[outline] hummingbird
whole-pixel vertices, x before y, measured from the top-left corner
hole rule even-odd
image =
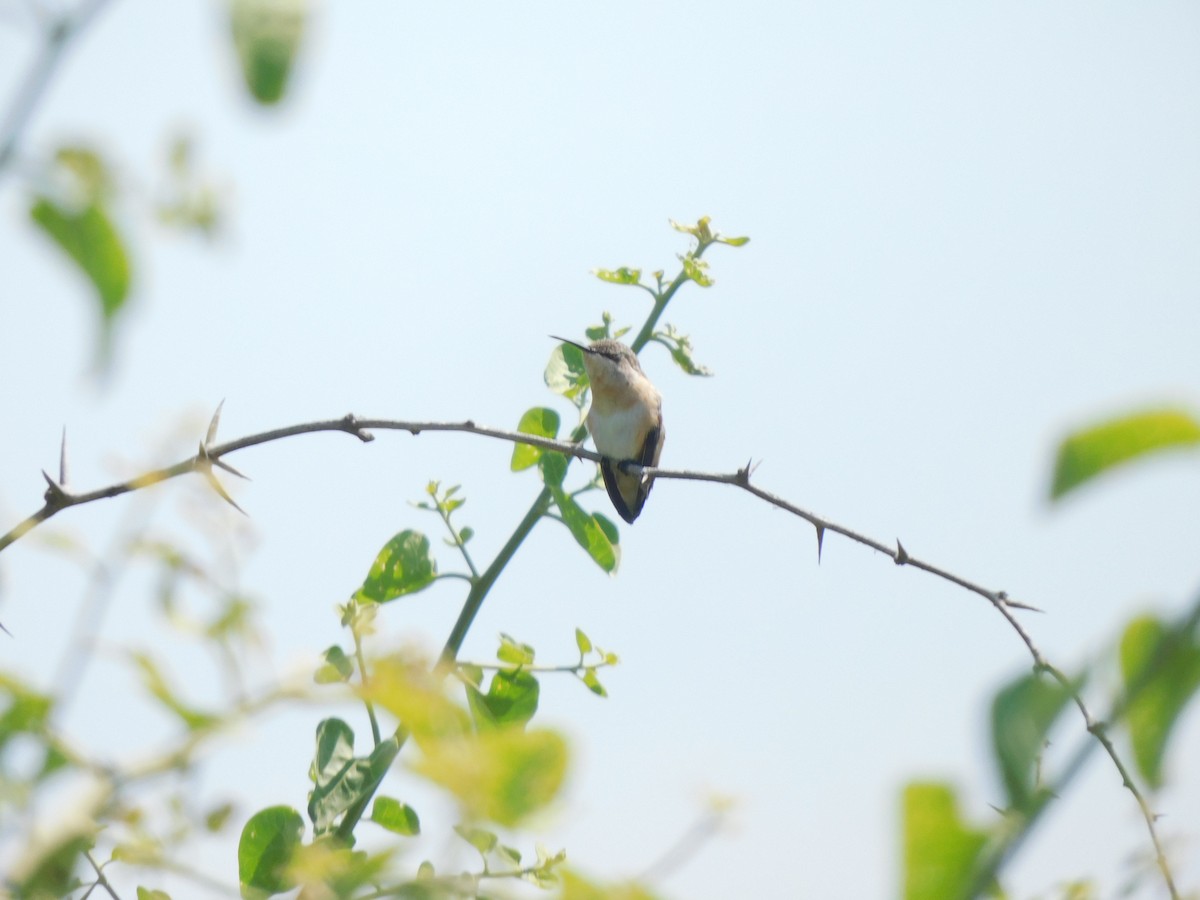
[[[628,523],[633,523],[639,515],[653,484],[653,477],[624,473],[619,463],[630,461],[642,466],[657,467],[665,436],[661,407],[661,395],[644,373],[633,350],[619,341],[611,339],[598,340],[587,346],[559,337],[551,336],[580,350],[590,383],[591,407],[587,416],[587,425],[597,450],[603,458],[599,464],[606,490],[618,514]]]

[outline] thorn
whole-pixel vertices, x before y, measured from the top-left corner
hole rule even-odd
[[[821,560],[823,544],[823,540],[825,533],[825,526],[820,524],[815,525],[817,540],[818,560],[818,564],[820,564]]]
[[[206,468],[203,473],[213,488],[223,499],[240,512],[248,517],[248,515],[232,498],[223,487],[210,468]]]
[[[223,398],[218,405],[213,415],[207,430],[205,441],[206,444],[212,444],[215,439],[217,432],[223,407],[225,401]]]
[[[250,481],[251,479],[223,460],[223,458],[218,457],[211,460],[213,464],[235,476],[245,480]]]
[[[59,484],[65,486],[68,482],[68,465],[67,456],[66,429],[65,425],[63,426],[60,450],[60,463]]]
[[[1007,607],[1017,609],[1040,613],[1044,613],[1044,610],[1022,602],[1010,599],[1005,591],[1000,591],[995,595],[997,602]]]
[[[897,551],[894,560],[896,565],[903,565],[907,564],[910,558],[907,552],[898,538],[897,541]]]
[[[44,496],[47,503],[56,504],[65,504],[69,498],[69,494],[63,486],[57,482],[43,469],[41,472],[48,486]]]

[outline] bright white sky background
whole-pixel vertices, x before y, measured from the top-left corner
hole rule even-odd
[[[27,190],[11,172],[0,185],[1,530],[35,509],[67,425],[75,485],[89,488],[189,452],[224,397],[223,438],[340,414],[475,421],[509,428],[533,404],[569,410],[541,382],[554,333],[577,336],[609,309],[620,324],[642,322],[646,295],[595,281],[589,269],[625,265],[672,271],[687,241],[667,224],[710,215],[717,230],[753,238],[746,248],[710,250],[715,287],[683,289],[668,314],[716,377],[688,379],[653,345],[643,364],[664,395],[666,467],[730,471],[754,458],[758,483],[814,511],[1046,610],[1023,618],[1047,657],[1066,669],[1109,657],[1120,628],[1138,610],[1178,611],[1200,587],[1200,484],[1193,457],[1164,457],[1050,508],[1044,499],[1056,440],[1071,427],[1147,404],[1200,404],[1200,9],[1192,2],[884,2],[326,3],[318,7],[290,97],[277,111],[254,107],[241,88],[220,3],[112,0],[44,96],[24,145],[31,157],[72,139],[97,143],[136,193],[154,191],[171,135],[192,133],[203,169],[226,188],[227,228],[214,243],[162,231],[135,198],[120,220],[134,247],[137,285],[107,382],[88,375],[93,339],[89,289],[26,219]],[[664,481],[633,528],[622,527],[623,566],[607,578],[553,522],[540,525],[487,601],[462,655],[486,660],[501,630],[535,645],[543,662],[571,662],[576,625],[623,658],[600,701],[571,680],[544,680],[540,720],[568,732],[577,756],[563,808],[530,834],[599,876],[636,875],[664,853],[719,793],[738,800],[727,830],[657,887],[676,898],[896,896],[900,871],[899,790],[912,777],[957,783],[970,818],[985,822],[1004,799],[987,751],[990,695],[1031,663],[1019,639],[983,600],[830,535],[818,567],[812,528],[732,488]],[[533,500],[536,474],[508,474],[509,445],[468,435],[382,435],[370,446],[341,435],[314,435],[247,451],[231,460],[255,479],[235,490],[250,519],[203,505],[205,522],[232,533],[238,585],[259,598],[269,646],[246,666],[258,682],[308,669],[326,646],[346,639],[331,608],[357,587],[377,549],[406,526],[440,537],[435,518],[410,508],[430,478],[463,485],[476,555],[488,560]],[[149,754],[174,732],[145,709],[117,647],[153,649],[200,701],[220,693],[212,662],[186,645],[164,643],[145,575],[121,582],[98,640],[104,650],[63,724],[79,744]],[[1142,820],[1111,766],[1098,755],[1007,874],[1016,897],[1088,875],[1113,896],[1149,847]],[[2,668],[48,687],[86,585],[82,572],[28,539],[0,558]],[[304,806],[317,706],[238,732],[204,768],[198,804],[239,798],[238,825],[265,804]],[[1154,801],[1183,888],[1200,884],[1200,720],[1192,709],[1171,747],[1168,790]],[[439,647],[462,602],[462,582],[447,581],[383,610],[378,650],[412,640]],[[46,527],[104,552],[133,503],[128,497],[68,512]],[[0,103],[6,104],[35,47],[22,3],[6,2],[0,28]],[[162,487],[156,532],[206,546],[179,513],[197,509],[198,485]],[[431,834],[420,852],[467,866],[437,795],[412,794]],[[233,836],[192,860],[234,884]],[[1080,719],[1068,714],[1054,740],[1065,755],[1082,739]]]

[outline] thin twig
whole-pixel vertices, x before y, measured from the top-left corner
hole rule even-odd
[[[22,137],[37,106],[57,71],[72,40],[80,34],[109,0],[85,0],[78,8],[53,19],[45,25],[42,44],[13,98],[0,126],[0,178],[17,154]]]

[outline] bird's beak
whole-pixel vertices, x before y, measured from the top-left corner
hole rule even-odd
[[[557,340],[561,342],[575,347],[585,353],[590,352],[589,348],[571,340],[557,336],[549,335],[553,339]]]

